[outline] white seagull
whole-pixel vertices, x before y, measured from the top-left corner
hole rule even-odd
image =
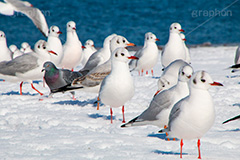
[[[169,29],[169,39],[163,50],[161,54],[161,61],[163,68],[167,67],[170,63],[178,59],[186,60],[186,55],[184,46],[181,38],[179,34],[180,32],[184,32],[184,31],[179,23],[172,23]]]
[[[214,122],[215,118],[215,111],[213,103],[213,99],[208,90],[212,86],[224,86],[220,83],[214,82],[210,76],[206,71],[197,71],[192,77],[189,83],[190,93],[187,97],[181,100],[175,104],[170,113],[169,119],[168,128],[160,131],[160,132],[165,131],[169,137],[175,137],[181,139],[180,144],[181,147],[180,152],[180,158],[182,158],[182,153],[183,139],[198,139],[198,143],[197,143],[199,154],[198,158],[201,159],[200,148],[200,139],[212,126]]]
[[[20,85],[20,93],[22,96],[22,87],[23,81],[29,81],[42,79],[44,73],[41,72],[42,68],[42,67],[45,62],[50,60],[50,53],[55,54],[57,54],[52,51],[48,50],[47,44],[44,40],[40,40],[35,44],[34,51],[36,51],[28,54],[24,54],[10,61],[5,61],[0,63],[0,78],[12,82],[17,82],[22,81]],[[31,84],[32,88],[42,95],[43,94],[36,89],[35,88],[31,82]]]
[[[158,48],[155,42],[160,40],[156,37],[156,35],[151,32],[147,32],[145,35],[145,39],[143,48],[142,48],[133,55],[139,58],[136,62],[136,60],[131,60],[129,64],[131,70],[136,70],[142,73],[143,76],[143,72],[146,71],[146,74],[148,74],[148,70],[152,69],[151,70],[152,76],[153,74],[153,68],[156,64],[158,60],[158,56],[159,52]]]
[[[97,51],[94,45],[94,44],[93,40],[90,40],[90,39],[86,41],[83,48],[84,48],[82,54],[82,61],[81,59],[82,66],[86,66],[85,65],[89,58],[93,53]]]
[[[193,70],[191,66],[187,65],[181,67],[179,71],[178,82],[176,85],[171,88],[167,90],[162,91],[162,92],[155,96],[153,98],[148,108],[138,116],[127,123],[121,126],[122,127],[136,126],[149,125],[155,125],[161,128],[166,128],[168,124],[168,120],[169,114],[174,104],[183,98],[189,95],[189,93],[188,82],[191,77],[193,73]]]
[[[29,53],[34,51],[32,50],[30,45],[28,44],[30,43],[25,42],[24,41],[21,45],[20,51],[24,53]]]
[[[72,69],[72,71],[78,65],[79,65],[82,55],[82,44],[78,37],[77,33],[76,32],[76,23],[73,21],[69,21],[66,26],[67,26],[67,39],[64,45],[63,46],[63,58],[61,62],[62,69],[63,68],[68,69]]]
[[[24,54],[23,52],[18,49],[16,45],[10,45],[9,48],[12,53],[12,55],[13,59]]]
[[[0,3],[0,13],[5,15],[10,16],[14,15],[14,12],[20,12],[24,14],[29,18],[31,19],[34,24],[42,33],[46,38],[48,35],[48,26],[45,17],[42,13],[38,8],[33,7],[33,5],[26,1],[14,0],[4,0],[5,3],[1,2]]]
[[[158,90],[155,95],[159,93],[161,91],[168,89],[177,84],[178,80],[178,76],[179,70],[182,66],[188,65],[190,66],[189,64],[182,60],[175,60],[175,61],[171,63],[171,64],[166,67],[162,73],[162,74],[158,81]]]
[[[106,76],[102,82],[99,93],[99,97],[100,101],[106,105],[110,105],[111,121],[112,124],[112,107],[118,107],[122,106],[123,119],[123,123],[125,122],[124,111],[124,104],[133,97],[134,93],[134,85],[132,77],[129,70],[128,61],[130,59],[138,59],[137,57],[131,56],[130,55],[128,51],[124,48],[119,48],[114,51],[114,52],[111,58],[112,63],[111,68],[112,68],[111,73],[107,76]]]
[[[97,66],[102,64],[106,62],[110,57],[111,55],[110,46],[110,42],[112,38],[116,36],[116,34],[112,34],[105,38],[103,45],[103,48],[100,49],[91,55],[86,63],[86,65],[78,72],[80,72],[84,75],[85,75],[90,71]]]
[[[60,67],[60,64],[63,58],[63,47],[60,39],[59,38],[59,34],[63,34],[62,33],[57,26],[51,26],[49,31],[49,35],[47,41],[48,45],[50,50],[55,51],[53,52],[57,53],[57,57],[56,55],[51,55],[51,61],[58,67]]]
[[[0,31],[0,46],[1,50],[0,57],[0,62],[5,61],[13,60],[12,59],[12,54],[8,47],[7,48],[7,43],[5,33],[2,31]]]

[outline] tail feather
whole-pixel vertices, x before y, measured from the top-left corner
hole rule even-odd
[[[224,124],[237,119],[240,119],[240,115],[236,116],[223,122],[223,124]]]

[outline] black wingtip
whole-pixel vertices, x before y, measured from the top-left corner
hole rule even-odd
[[[236,116],[223,122],[222,124],[224,124],[237,119],[240,119],[240,115]]]
[[[121,129],[122,128],[126,127],[126,124],[122,124],[124,125],[121,125]]]

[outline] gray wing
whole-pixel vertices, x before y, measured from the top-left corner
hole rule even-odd
[[[157,116],[161,111],[170,107],[172,103],[171,104],[171,99],[172,95],[170,91],[169,93],[169,90],[164,90],[166,91],[163,91],[159,94],[154,97],[149,106],[138,118],[138,121],[143,121],[147,120],[150,121],[157,120]]]
[[[35,26],[40,30],[42,34],[46,37],[48,36],[48,27],[45,17],[39,9],[34,7],[29,7],[25,5],[20,1],[16,0],[5,0],[6,2],[11,4],[12,5],[17,9],[15,10],[24,14],[31,19]]]
[[[138,60],[131,60],[129,63],[129,67],[131,71],[135,69],[137,66],[137,64]],[[143,53],[142,54],[142,49],[138,50],[134,55],[136,57],[140,58],[141,57]]]
[[[83,75],[81,73],[77,72],[73,72],[69,70],[65,69],[59,70],[60,72],[60,74],[66,83],[67,84],[71,84],[74,79],[75,81],[75,79],[80,77]]]
[[[10,61],[6,62],[1,62],[0,65],[0,73],[5,75],[16,76],[16,73],[23,73],[28,72],[28,71],[38,67],[38,63],[37,62],[38,58],[32,54],[34,54],[35,53],[31,53],[29,54],[25,54],[21,56],[17,57],[14,59]]]
[[[171,123],[178,117],[181,112],[181,107],[182,105],[189,96],[186,97],[177,102],[173,107],[170,113],[169,117],[169,121],[168,126],[170,132],[171,129]]]
[[[78,86],[93,87],[99,85],[103,80],[111,71],[111,60],[109,60],[103,64],[96,67],[86,75],[78,78],[73,81],[72,83],[73,87],[74,85]]]
[[[83,70],[82,68],[79,72],[83,74],[84,75],[85,75],[94,68],[99,65],[99,64],[101,60],[101,59],[98,55],[98,51],[94,53],[93,53],[89,58],[87,62],[83,68]]]

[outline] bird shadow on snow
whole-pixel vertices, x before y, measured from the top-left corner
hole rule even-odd
[[[226,130],[220,132],[240,132],[240,128],[235,128],[237,129]]]
[[[21,94],[17,91],[9,91],[11,92],[1,93],[1,95],[19,95]],[[22,95],[26,95],[35,96],[40,94],[36,93],[32,94],[28,92],[26,93],[22,93]]]
[[[86,100],[82,101],[76,100],[67,100],[63,101],[55,102],[53,104],[68,105],[75,105],[83,107],[87,105],[92,104],[94,107],[94,105],[96,101],[96,99],[92,99],[90,100]]]
[[[168,151],[154,150],[153,153],[164,155],[180,155],[180,153],[176,152]],[[182,155],[187,155],[187,153],[182,153]]]
[[[106,120],[111,120],[111,118],[110,114],[109,116],[103,115],[97,113],[95,114],[88,114],[89,117],[94,119],[101,118],[105,119]],[[112,117],[113,119],[114,120],[115,120],[115,116]]]
[[[233,106],[237,106],[240,107],[240,104],[239,103],[235,103],[234,105],[233,103]]]

